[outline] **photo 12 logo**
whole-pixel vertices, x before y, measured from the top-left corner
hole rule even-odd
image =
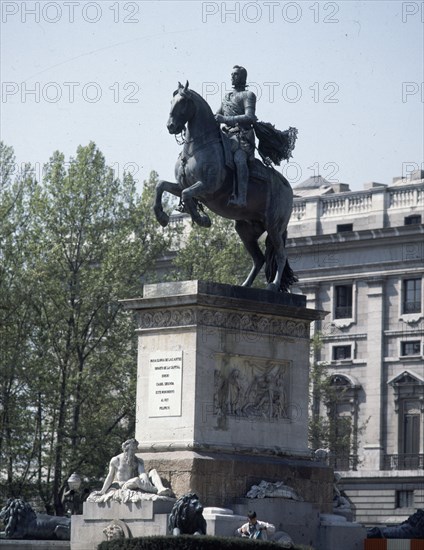
[[[30,165],[24,162],[20,163],[14,163],[9,173],[21,179],[26,174],[28,174],[38,182],[42,182],[46,175],[49,166],[42,162],[37,161]],[[129,161],[127,162],[114,162],[108,163],[108,167],[112,170],[114,179],[122,179],[126,175],[130,175],[136,184],[140,181],[136,177],[140,170],[140,165],[133,161]],[[71,166],[71,162],[64,162],[64,168],[67,172]]]
[[[315,103],[339,103],[339,97],[340,87],[337,82],[331,81],[322,83],[318,82],[303,84],[293,81],[288,82],[270,81],[260,83],[249,80],[248,84],[249,90],[255,94],[257,103],[262,100],[268,103],[273,103],[281,100],[288,103],[297,103],[302,100],[311,100]],[[226,82],[219,83],[211,81],[202,82],[202,97],[209,102],[211,97],[217,96],[221,102],[225,95],[233,91]]]
[[[22,23],[26,23],[33,22],[38,23],[42,22],[50,24],[64,22],[71,23],[82,21],[92,24],[97,23],[103,19],[107,19],[116,23],[140,23],[140,2],[129,2],[117,1],[113,3],[109,2],[88,2],[70,1],[58,2],[2,1],[1,4],[1,14],[2,22],[6,23],[18,20]]]
[[[89,103],[97,103],[103,100],[112,101],[115,103],[139,103],[140,99],[140,87],[138,83],[134,82],[129,82],[123,83],[115,82],[111,85],[105,85],[94,81],[82,83],[83,82],[57,82],[53,81],[47,82],[35,82],[31,84],[24,82],[19,83],[10,81],[2,82],[1,91],[1,102],[4,103],[18,101],[22,103],[32,102],[37,103],[45,102],[50,103],[67,103],[71,104],[77,101],[83,101]]]
[[[282,165],[281,168],[283,176],[288,180],[291,185],[294,185],[299,182],[310,177],[316,177],[320,176],[331,184],[339,183],[339,179],[336,177],[340,170],[338,162],[330,161],[322,163],[316,162],[307,167],[308,172],[305,171],[300,164],[292,160]]]
[[[202,2],[202,23],[216,22],[227,23],[237,23],[244,22],[252,24],[260,22],[273,23],[277,23],[282,22],[291,24],[300,22],[303,18],[307,18],[315,23],[339,23],[338,15],[340,8],[338,2],[316,2],[309,4],[302,2],[290,2],[268,1],[259,2],[255,1],[250,2]]]

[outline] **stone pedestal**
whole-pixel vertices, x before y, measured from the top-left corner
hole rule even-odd
[[[155,468],[162,477],[168,480],[177,497],[191,490],[196,492],[205,506],[222,506],[231,508],[235,500],[246,495],[248,489],[264,480],[271,482],[283,481],[297,492],[306,501],[316,506],[317,510],[328,513],[332,511],[333,487],[333,471],[328,467],[307,459],[299,459],[282,456],[249,455],[244,453],[224,453],[200,451],[176,451],[164,453],[141,453],[148,469]]]
[[[115,520],[122,526],[126,538],[135,537],[167,534],[167,519],[174,502],[157,500],[146,501],[131,503],[108,502],[106,503],[84,502],[83,515],[72,515],[71,530],[71,550],[94,550],[106,537],[103,530]]]
[[[367,532],[364,526],[357,523],[353,523],[349,522],[343,517],[335,515],[324,515],[321,516],[321,521],[319,529],[318,548],[323,549],[342,548],[346,550],[363,550]]]
[[[307,442],[309,359],[309,332],[311,322],[324,316],[323,312],[307,309],[305,296],[195,281],[144,286],[143,298],[124,301],[125,306],[136,313],[139,339],[138,357],[137,406],[136,437],[140,443],[139,449],[148,469],[156,468],[160,475],[169,480],[177,496],[192,490],[196,490],[205,506],[228,506],[233,499],[244,496],[251,485],[265,479],[269,481],[284,481],[324,512],[331,510],[332,492],[332,470],[311,460]]]
[[[299,502],[288,499],[280,498],[248,499],[244,498],[237,501],[233,507],[236,514],[245,517],[248,511],[252,509],[256,511],[258,519],[271,523],[275,526],[277,531],[283,531],[288,533],[296,544],[310,545],[316,548],[315,544],[318,539],[319,533],[320,515],[316,507],[308,502]],[[333,547],[324,547],[321,550],[332,550]]]
[[[207,534],[212,536],[229,537],[235,536],[238,528],[246,522],[246,517],[234,514],[231,509],[217,508],[210,507],[212,508],[205,508],[203,514],[207,524]]]

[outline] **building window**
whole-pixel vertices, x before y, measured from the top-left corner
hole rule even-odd
[[[332,434],[330,448],[334,458],[334,468],[344,471],[350,470],[355,462],[352,455],[352,419],[349,412],[349,416],[341,414],[334,415],[330,420],[330,431]]]
[[[324,390],[322,387],[318,390],[320,395],[316,394],[317,402],[312,412],[311,439],[312,444],[317,448],[324,446],[330,450],[329,463],[337,470],[356,470],[358,463],[358,437],[361,429],[358,429],[358,393],[361,387],[357,381],[349,375],[339,372],[330,375],[329,383]],[[320,405],[325,405],[326,414],[322,415],[323,411]]]
[[[403,280],[402,312],[402,313],[406,314],[411,313],[421,313],[421,278],[415,278],[413,279],[407,279]]]
[[[422,220],[421,215],[411,215],[404,218],[404,225],[410,225],[421,224],[421,223]]]
[[[404,341],[406,342],[401,342],[401,355],[404,356],[411,356],[420,355],[421,353],[421,342],[419,341]]]
[[[341,346],[333,346],[333,350],[332,357],[333,360],[338,360],[349,359],[352,357],[351,350],[351,345],[345,345]]]
[[[403,454],[408,455],[419,454],[420,433],[419,435],[420,418],[420,414],[409,413],[405,413],[403,420]]]
[[[415,470],[424,468],[424,457],[422,443],[422,439],[424,435],[423,427],[424,417],[423,413],[424,397],[424,384],[421,378],[416,377],[414,373],[410,371],[405,371],[388,382],[394,388],[394,398],[395,412],[398,416],[398,445],[397,454],[385,456],[385,468],[389,469],[408,470]]]
[[[339,285],[335,287],[335,319],[352,318],[352,285]]]
[[[413,508],[414,506],[414,491],[412,490],[398,490],[400,491],[396,491],[396,508]]]
[[[398,468],[403,470],[408,469],[416,469],[419,467],[420,459],[419,451],[420,447],[420,418],[419,403],[412,401],[403,401],[402,414],[400,418],[400,434],[399,448],[400,452]]]
[[[349,224],[338,224],[337,227],[337,233],[353,231],[353,224],[351,223]]]
[[[358,396],[359,386],[349,377],[342,373],[334,373],[331,377],[330,386],[328,389],[328,393],[325,399],[327,408],[328,426],[327,434],[328,438],[326,443],[331,451],[330,460],[331,465],[337,470],[356,470],[358,462]]]

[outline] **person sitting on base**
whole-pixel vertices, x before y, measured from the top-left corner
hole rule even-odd
[[[268,536],[275,534],[275,525],[262,521],[257,521],[257,516],[255,511],[249,511],[247,515],[248,522],[244,524],[238,529],[237,528],[237,533],[241,535],[244,538],[267,540]]]
[[[102,488],[99,494],[105,494],[111,489],[126,489],[156,494],[160,496],[170,496],[172,493],[171,489],[165,488],[157,471],[153,469],[147,474],[144,467],[144,461],[135,454],[138,447],[138,441],[134,439],[129,439],[122,444],[123,453],[116,456],[111,459],[109,467],[109,471]]]

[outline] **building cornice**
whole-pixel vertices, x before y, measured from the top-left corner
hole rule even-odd
[[[411,237],[415,238],[420,241],[423,239],[424,231],[424,224],[419,225],[411,225],[361,230],[349,232],[312,235],[298,237],[288,238],[287,243],[288,249],[292,248],[322,245],[333,245],[336,243],[342,243],[348,246],[357,246],[360,241],[362,246],[366,240],[371,241],[371,246],[381,247],[381,239],[392,239],[395,237],[397,243],[401,242],[401,238],[406,237],[410,243]]]
[[[319,283],[343,281],[360,281],[367,282],[370,277],[379,276],[386,279],[390,277],[397,276],[403,277],[406,275],[411,276],[423,274],[422,260],[416,260],[417,267],[410,267],[411,261],[408,261],[408,271],[405,270],[405,263],[399,260],[395,262],[380,262],[366,265],[367,270],[359,272],[357,264],[344,266],[342,267],[331,265],[327,267],[320,267],[314,268],[308,267],[303,270],[297,267],[294,263],[292,267],[299,278],[298,286],[302,288],[303,284],[307,285],[319,278]],[[305,275],[313,272],[313,278]],[[354,268],[357,273],[352,273]],[[372,270],[373,266],[376,269]]]

